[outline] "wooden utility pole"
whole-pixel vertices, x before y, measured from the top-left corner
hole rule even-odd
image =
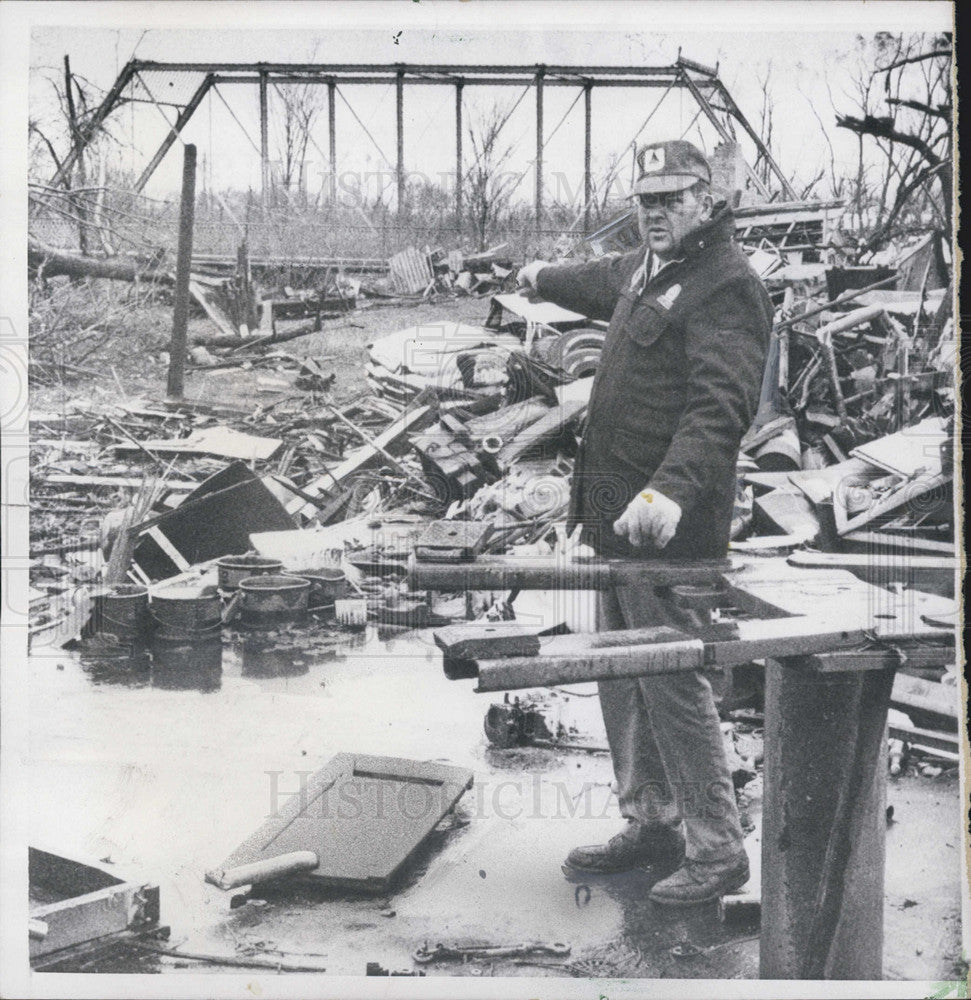
[[[535,169],[535,202],[534,206],[535,224],[538,238],[543,209],[543,87],[544,69],[541,67],[536,77],[536,146]]]
[[[463,123],[462,109],[463,93],[463,84],[460,80],[455,86],[455,131],[456,153],[455,167],[456,187],[455,197],[456,211],[456,226],[461,237],[463,218],[463,139],[462,133]]]
[[[187,324],[194,213],[196,157],[196,146],[188,143],[185,148],[181,197],[172,336],[170,346],[170,361],[167,386],[168,399],[177,400],[182,399],[184,394],[184,374],[187,346]]]
[[[336,206],[337,194],[337,185],[336,168],[337,164],[336,151],[336,82],[333,77],[327,80],[328,102],[329,155],[330,182],[329,187],[331,204]]]
[[[268,116],[267,72],[261,71],[259,75],[259,100],[260,122],[261,160],[261,198],[263,210],[267,209],[271,185],[269,155]]]
[[[592,194],[591,161],[592,90],[592,81],[587,80],[584,89],[585,134],[584,145],[584,210],[583,214],[584,222],[584,233],[589,235],[590,227],[590,205]]]
[[[397,158],[396,169],[397,191],[397,210],[399,214],[404,210],[405,201],[404,135],[403,104],[403,93],[404,75],[400,70],[396,77],[396,115],[397,137]]]

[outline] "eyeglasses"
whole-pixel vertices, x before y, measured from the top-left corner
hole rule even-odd
[[[657,194],[643,194],[637,195],[637,200],[640,206],[645,209],[660,208],[667,210],[675,208],[681,208],[684,204],[686,191],[678,191],[674,192],[665,192]]]

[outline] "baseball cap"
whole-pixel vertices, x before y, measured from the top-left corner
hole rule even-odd
[[[685,190],[699,181],[711,182],[711,171],[707,159],[693,144],[682,139],[644,145],[637,153],[639,175],[633,189],[633,195],[656,194]]]

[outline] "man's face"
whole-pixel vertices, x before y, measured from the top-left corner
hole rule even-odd
[[[638,226],[641,237],[652,251],[664,260],[677,256],[683,238],[712,217],[712,196],[708,193],[697,194],[690,190],[657,194],[645,194],[637,196]]]

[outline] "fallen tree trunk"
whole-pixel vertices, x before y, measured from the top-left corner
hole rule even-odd
[[[174,283],[174,276],[169,272],[141,265],[129,260],[115,258],[103,259],[71,254],[49,248],[30,239],[28,243],[28,268],[34,271],[42,269],[45,276],[66,275],[72,277],[94,277],[133,282],[137,280],[152,281],[170,285]]]

